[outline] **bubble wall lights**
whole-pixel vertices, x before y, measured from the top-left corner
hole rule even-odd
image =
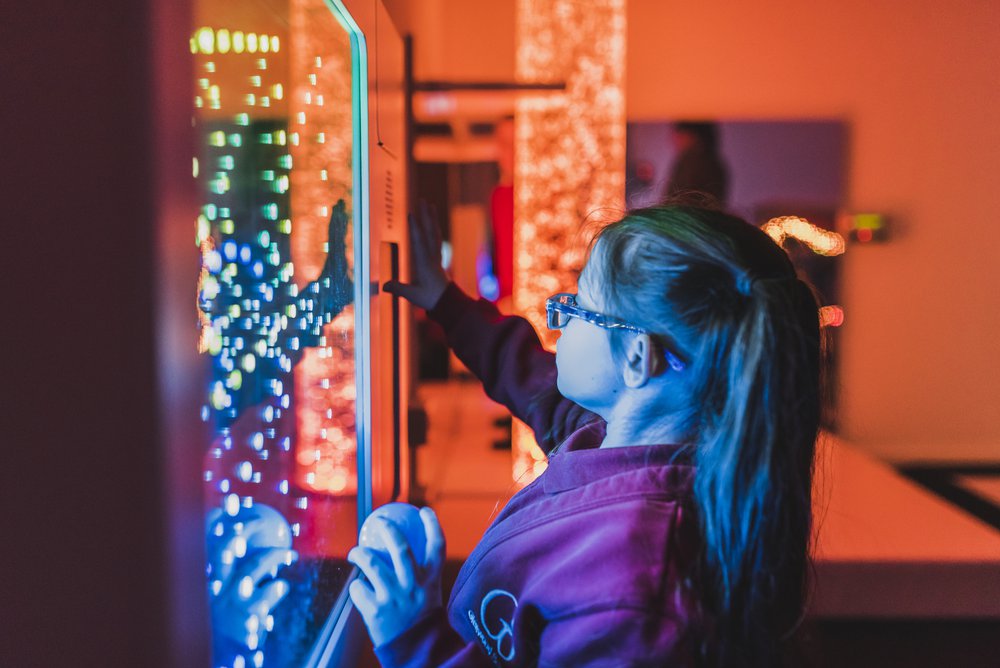
[[[517,102],[515,120],[514,309],[533,324],[547,347],[553,347],[556,335],[545,328],[544,300],[556,291],[571,289],[583,264],[585,240],[581,227],[610,217],[624,209],[625,139],[624,81],[625,53],[625,0],[594,0],[585,3],[568,0],[518,0],[516,27],[516,74],[519,81],[529,83],[566,83],[564,94],[523,94]],[[545,469],[544,458],[526,425],[514,422],[514,480],[519,484],[527,484]]]
[[[352,171],[353,137],[351,54],[340,27],[329,22],[318,25],[314,18],[317,11],[327,11],[320,0],[291,0],[290,30],[300,38],[289,48],[294,77],[287,88],[273,89],[275,99],[288,98],[289,118],[296,122],[295,133],[278,132],[271,138],[278,146],[286,146],[285,160],[291,172],[288,180],[276,184],[292,193],[292,212],[297,230],[291,248],[296,270],[307,276],[315,275],[325,260],[326,230],[330,204],[342,197],[353,210]],[[302,488],[329,494],[355,493],[357,488],[356,465],[354,343],[354,308],[349,306],[331,323],[320,346],[305,351],[295,377],[295,391],[300,400],[295,480]],[[324,94],[337,103],[319,107],[311,102]],[[353,236],[347,239],[348,264],[353,266]],[[341,138],[339,142],[319,142],[324,133]],[[323,180],[324,172],[333,176]]]

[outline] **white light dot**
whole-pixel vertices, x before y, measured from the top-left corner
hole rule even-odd
[[[236,537],[233,541],[233,551],[236,558],[242,558],[246,555],[247,549],[247,543],[244,537]]]
[[[253,658],[253,663],[256,668],[262,668],[263,664],[264,656],[262,651],[259,650],[254,653]]]
[[[252,478],[253,472],[252,464],[248,461],[242,461],[237,468],[237,476],[244,482],[248,482]]]
[[[211,591],[213,595],[218,596],[221,591],[222,584],[221,580],[216,579],[212,581],[210,587],[211,587]]]
[[[252,577],[248,576],[244,576],[240,581],[238,591],[239,594],[242,598],[247,599],[252,595],[254,587],[254,582]]]
[[[228,515],[235,517],[239,511],[240,500],[237,494],[229,494],[225,500],[225,510]]]

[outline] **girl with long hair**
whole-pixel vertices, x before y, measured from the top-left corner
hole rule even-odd
[[[462,567],[446,610],[441,604],[440,577],[445,542],[432,510],[420,510],[428,542],[425,554],[414,555],[397,527],[386,521],[382,527],[392,564],[367,547],[356,547],[348,557],[366,576],[351,584],[351,597],[364,618],[383,666],[779,666],[804,610],[811,514],[811,476],[819,419],[820,334],[817,302],[781,248],[759,229],[724,212],[691,205],[664,205],[631,211],[598,233],[574,294],[560,293],[547,300],[548,326],[562,330],[555,356],[543,350],[530,324],[464,295],[441,271],[436,225],[425,208],[412,222],[415,272],[411,284],[391,283],[385,289],[425,308],[443,326],[458,357],[482,380],[489,395],[531,426],[550,463],[545,473],[512,498]]]

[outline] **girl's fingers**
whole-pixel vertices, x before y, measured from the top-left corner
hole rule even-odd
[[[424,528],[426,539],[426,545],[424,559],[424,563],[429,572],[435,575],[439,572],[443,563],[445,554],[445,539],[439,522],[434,511],[428,507],[420,508],[419,514]]]
[[[372,588],[359,579],[356,579],[349,584],[349,594],[354,605],[366,620],[375,613],[377,608],[376,600],[376,596]]]
[[[382,534],[383,540],[389,552],[397,580],[403,590],[409,590],[415,583],[415,571],[416,567],[413,554],[408,542],[399,529],[394,523],[386,519],[382,518],[377,527]]]
[[[374,591],[376,602],[382,603],[390,599],[389,587],[394,578],[382,558],[373,549],[356,546],[347,554],[347,560],[359,568],[368,580]]]

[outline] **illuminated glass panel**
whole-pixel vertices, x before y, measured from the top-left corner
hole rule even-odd
[[[341,7],[318,0],[197,0],[190,44],[195,70],[193,85],[194,126],[199,145],[191,169],[201,188],[202,206],[194,227],[202,261],[197,296],[200,342],[207,369],[202,416],[209,428],[205,451],[207,583],[212,609],[214,666],[304,665],[351,572],[344,559],[357,534],[357,422],[364,409],[356,399],[362,351],[355,348],[355,303],[362,278],[353,271],[360,246],[357,209],[362,198],[358,42]]]

